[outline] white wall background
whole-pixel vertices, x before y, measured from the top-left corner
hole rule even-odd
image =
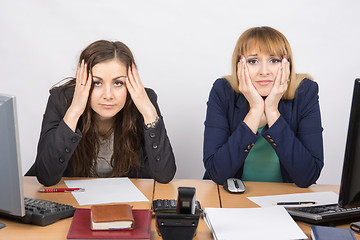
[[[249,27],[265,25],[271,26],[281,31],[288,39],[293,49],[296,71],[310,73],[320,85],[320,100],[324,133],[325,166],[318,182],[322,183],[339,184],[344,153],[350,106],[354,79],[360,76],[360,22],[359,17],[360,1],[302,0],[295,1],[281,0],[266,1],[214,0],[183,0],[179,1],[141,0],[124,1],[118,0],[97,1],[93,0],[16,0],[12,1],[0,0],[0,92],[16,95],[17,99],[22,163],[24,174],[34,161],[42,118],[51,85],[66,77],[75,75],[76,62],[81,51],[89,44],[97,39],[119,40],[128,45],[133,52],[144,85],[153,88],[158,93],[160,106],[174,151],[178,168],[175,178],[202,178],[204,171],[202,159],[203,132],[207,98],[212,85],[216,78],[230,73],[230,62],[233,49],[240,34]]]

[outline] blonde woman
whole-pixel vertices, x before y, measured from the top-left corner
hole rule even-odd
[[[307,187],[317,180],[323,166],[323,146],[321,121],[317,83],[309,79],[308,75],[295,73],[292,53],[289,43],[283,34],[270,27],[255,27],[247,30],[238,39],[232,58],[232,75],[216,80],[211,90],[208,102],[204,136],[204,151],[203,160],[206,171],[203,179],[211,179],[219,184],[223,184],[227,178],[234,177],[247,181],[280,182],[293,182],[300,187]]]

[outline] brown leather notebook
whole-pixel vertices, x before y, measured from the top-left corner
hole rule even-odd
[[[118,230],[120,229],[127,230],[133,229],[134,225],[134,219],[131,206],[128,204],[106,204],[102,205],[91,205],[91,230]]]

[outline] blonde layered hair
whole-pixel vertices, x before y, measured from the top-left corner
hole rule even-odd
[[[237,75],[237,70],[238,63],[241,57],[247,55],[250,51],[254,51],[268,54],[276,56],[282,59],[285,55],[287,57],[290,63],[290,74],[289,79],[288,88],[284,94],[282,99],[293,99],[295,95],[295,92],[301,81],[305,78],[312,78],[307,74],[296,74],[294,68],[293,57],[290,45],[285,36],[277,30],[266,26],[261,27],[257,27],[251,28],[245,31],[239,38],[235,47],[232,58],[232,74],[225,77],[229,82],[234,90],[235,91],[240,93],[239,88],[239,81]]]

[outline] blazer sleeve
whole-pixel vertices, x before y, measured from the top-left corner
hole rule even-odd
[[[231,122],[236,118],[233,118],[235,102],[234,92],[225,79],[219,79],[214,84],[211,90],[207,104],[207,109],[204,134],[204,149],[203,159],[205,168],[210,178],[215,182],[219,184],[223,184],[227,178],[234,177],[236,174],[242,167],[250,149],[259,137],[259,134],[254,134],[248,126],[239,117],[239,122],[235,123],[236,127],[235,130],[231,130]],[[244,117],[247,113],[243,113]]]
[[[297,119],[296,121],[284,118],[282,114],[275,123],[269,128],[265,127],[261,133],[273,147],[279,158],[281,166],[285,169],[291,180],[299,187],[307,187],[316,182],[319,176],[323,166],[323,144],[321,119],[319,103],[318,88],[317,83],[307,79],[302,82],[298,88],[296,94],[293,112],[295,113],[292,118]]]
[[[74,133],[63,120],[63,118],[68,107],[65,103],[65,97],[60,88],[52,89],[43,118],[43,119],[39,142],[38,141],[37,156],[34,164],[36,176],[40,183],[46,186],[54,185],[58,183],[63,176],[65,171],[69,172],[69,162],[72,155],[82,137],[82,136],[78,128]]]
[[[155,92],[151,89],[146,88],[147,93],[156,110],[159,117],[159,121],[155,128],[144,129],[144,152],[145,150],[144,158],[145,156],[144,162],[148,162],[149,173],[152,178],[157,181],[163,183],[167,183],[171,181],[175,175],[176,169],[175,159],[170,141],[168,137],[163,118],[160,111],[159,107],[157,103],[157,96]]]

